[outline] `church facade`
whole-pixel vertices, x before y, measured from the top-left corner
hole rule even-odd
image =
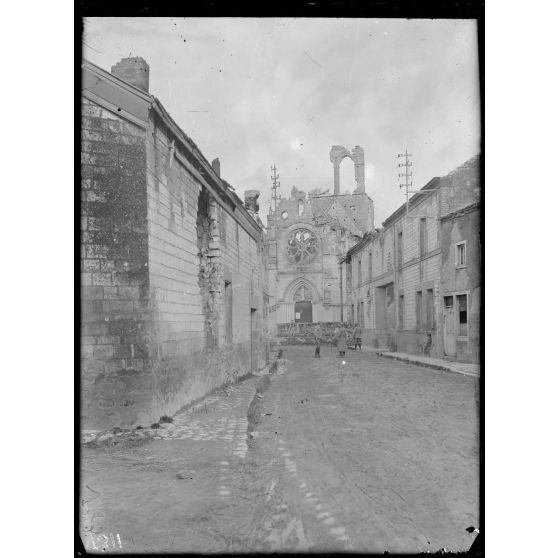
[[[308,193],[293,187],[288,198],[279,199],[268,215],[267,236],[268,274],[270,303],[269,310],[270,329],[294,323],[339,322],[348,319],[343,307],[342,272],[340,261],[346,252],[362,238],[366,232],[374,229],[373,202],[365,192],[364,175],[364,150],[357,145],[351,152],[342,146],[333,146],[330,153],[330,159],[334,167],[334,193],[316,190]],[[341,194],[339,182],[339,164],[346,156],[354,160],[356,188],[353,194]]]

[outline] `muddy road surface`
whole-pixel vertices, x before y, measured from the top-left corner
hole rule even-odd
[[[173,422],[130,439],[127,433],[119,433],[120,438],[83,446],[81,464],[81,535],[86,549],[110,552],[269,552],[296,551],[434,552],[442,547],[454,551],[468,550],[473,538],[464,529],[479,522],[479,379],[410,365],[364,352],[349,351],[343,361],[323,347],[321,359],[314,358],[313,347],[285,347],[284,361],[277,374],[246,379],[173,416]]]

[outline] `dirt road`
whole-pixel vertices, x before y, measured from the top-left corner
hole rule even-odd
[[[174,425],[155,431],[158,438],[133,446],[84,448],[82,463],[82,538],[87,548],[117,552],[143,551],[178,552],[329,551],[406,552],[435,551],[442,547],[455,551],[468,549],[473,539],[464,529],[479,522],[478,379],[409,365],[365,353],[349,351],[344,364],[325,348],[322,359],[314,359],[312,347],[288,347],[283,351],[288,364],[277,375],[248,379],[174,417]]]

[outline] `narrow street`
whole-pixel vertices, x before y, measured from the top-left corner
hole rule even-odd
[[[313,346],[284,347],[284,363],[276,374],[248,378],[175,415],[172,425],[140,431],[143,437],[122,443],[90,444],[82,447],[81,473],[82,539],[87,549],[112,552],[226,552],[301,551],[434,552],[442,547],[452,551],[467,551],[473,539],[464,529],[479,522],[479,378],[424,368],[362,352],[348,351],[344,364],[329,347],[322,347],[322,358],[315,359]]]

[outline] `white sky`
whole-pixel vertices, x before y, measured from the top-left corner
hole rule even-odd
[[[260,214],[265,223],[270,197],[270,166],[276,163],[281,183],[280,194],[287,197],[293,185],[302,190],[333,188],[333,168],[329,160],[329,149],[336,143],[351,149],[356,145],[364,147],[366,166],[366,191],[374,201],[376,227],[405,200],[399,184],[396,154],[409,150],[413,155],[413,185],[417,190],[435,176],[442,176],[480,151],[480,116],[476,22],[467,20],[339,19],[303,18],[89,18],[84,21],[84,57],[107,70],[122,57],[141,56],[150,64],[150,93],[159,98],[173,118],[197,144],[209,161],[219,156],[222,175],[243,199],[244,189],[260,189]],[[341,192],[355,190],[353,162],[347,158],[341,164]]]

